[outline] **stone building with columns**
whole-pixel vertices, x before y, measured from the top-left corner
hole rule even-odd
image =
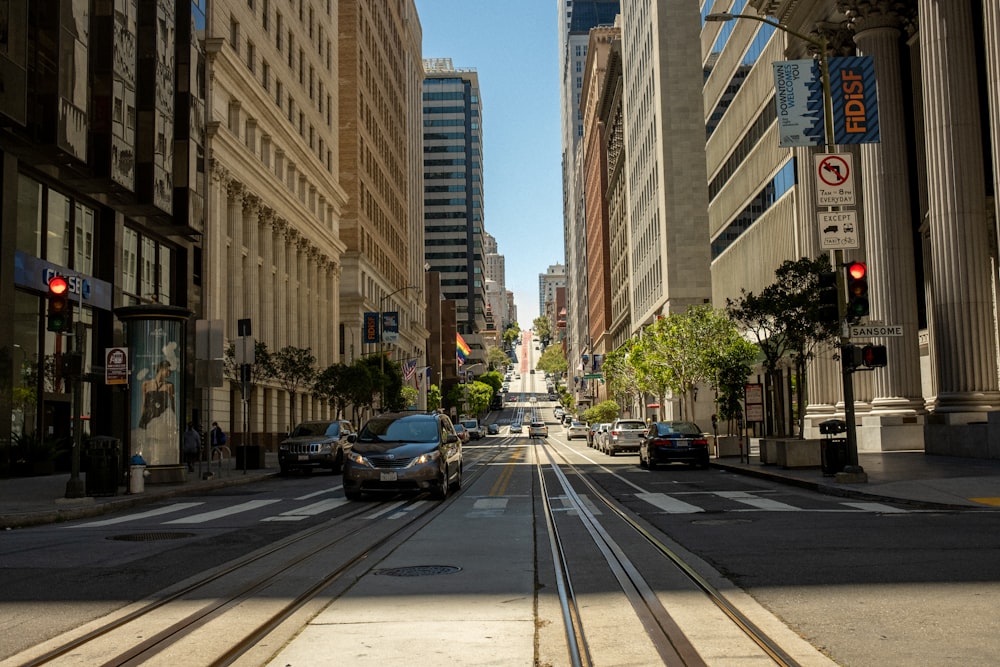
[[[337,4],[306,2],[287,14],[282,4],[223,1],[210,3],[206,27],[209,182],[203,243],[204,283],[203,319],[222,320],[226,344],[238,341],[237,321],[250,319],[252,339],[265,343],[271,352],[289,346],[311,350],[319,370],[341,360],[340,287],[345,246],[340,225],[348,194],[340,184],[338,91],[336,84],[339,69]],[[254,388],[245,402],[235,381],[227,377],[226,386],[205,392],[204,411],[238,436],[247,424],[250,433],[278,435],[289,431],[294,421],[327,416],[331,408],[310,395],[307,388],[292,393],[273,380]]]
[[[1000,4],[988,0],[704,0],[701,12],[751,13],[766,16],[811,39],[827,38],[831,55],[873,56],[878,86],[879,143],[837,148],[853,153],[857,182],[860,249],[845,251],[845,261],[862,260],[869,264],[871,320],[902,327],[902,336],[859,340],[887,346],[888,366],[853,375],[859,450],[924,449],[929,453],[1000,459],[1000,393],[998,385],[998,183],[1000,179]],[[703,22],[702,39],[712,261],[712,297],[716,306],[740,294],[741,287],[756,292],[773,280],[774,270],[783,260],[820,255],[812,148],[778,148],[771,62],[812,57],[810,43],[757,21],[736,19],[725,23]],[[820,353],[809,367],[807,437],[817,434],[817,422],[844,414],[839,363],[832,348]]]

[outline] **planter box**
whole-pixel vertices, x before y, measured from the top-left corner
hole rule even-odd
[[[782,468],[805,468],[820,467],[822,463],[820,440],[816,439],[802,439],[772,440],[776,450],[775,455],[775,463]]]
[[[719,436],[716,456],[721,458],[724,457],[738,457],[743,453],[740,448],[740,436]],[[744,439],[744,449],[747,445],[747,439]]]
[[[769,440],[761,438],[759,442],[759,455],[761,463],[767,465],[773,465],[777,463],[777,458],[776,454],[777,450],[776,445],[777,440]]]

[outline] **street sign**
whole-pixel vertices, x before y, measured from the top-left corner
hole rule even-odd
[[[840,211],[818,211],[818,217],[821,245],[822,249],[860,249],[857,215],[855,211],[844,210]]]
[[[835,154],[818,153],[814,156],[818,206],[824,207],[837,206],[853,206],[856,202],[853,169],[853,157],[851,153]]]
[[[870,322],[865,324],[851,325],[850,330],[850,338],[859,338],[883,336],[890,337],[899,337],[903,336],[903,327],[900,325],[889,325]]]

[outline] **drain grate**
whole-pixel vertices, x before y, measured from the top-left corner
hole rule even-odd
[[[413,566],[383,569],[373,571],[374,575],[381,575],[403,577],[409,577],[430,576],[444,574],[451,574],[461,571],[462,568],[454,566],[434,565],[427,565],[425,566]]]
[[[174,532],[162,532],[155,532],[137,533],[111,536],[106,539],[121,541],[130,541],[134,542],[181,539],[194,536],[194,533]]]

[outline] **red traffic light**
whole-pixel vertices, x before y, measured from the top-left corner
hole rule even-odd
[[[55,296],[64,296],[68,291],[68,282],[62,275],[55,275],[48,280],[48,290],[50,295]]]

